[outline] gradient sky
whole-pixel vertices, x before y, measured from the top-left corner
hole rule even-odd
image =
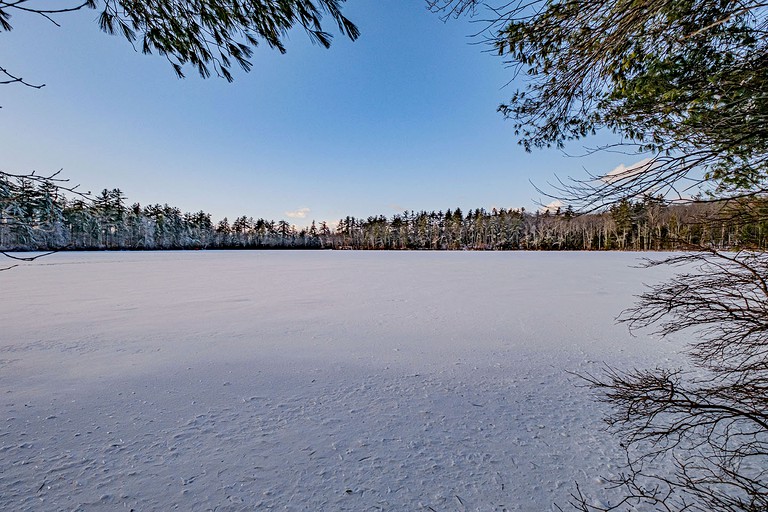
[[[350,0],[343,12],[357,24],[363,34],[355,43],[337,35],[330,50],[313,45],[302,31],[292,31],[285,56],[264,46],[256,49],[250,74],[236,70],[234,84],[215,78],[203,80],[191,68],[181,81],[162,57],[137,54],[124,39],[103,34],[96,25],[97,11],[86,10],[59,16],[60,28],[39,17],[15,15],[12,33],[0,32],[0,65],[31,82],[47,84],[40,91],[12,84],[0,87],[0,164],[4,171],[49,173],[59,171],[86,190],[121,188],[131,203],[168,203],[187,211],[208,210],[215,220],[242,215],[272,219],[291,218],[300,226],[314,219],[334,221],[343,216],[391,215],[407,209],[444,210],[448,208],[536,207],[537,202],[549,202],[528,181],[543,187],[556,176],[585,176],[585,169],[600,173],[633,161],[632,156],[604,154],[578,159],[553,150],[526,154],[516,143],[511,123],[495,111],[498,104],[507,100],[519,84],[508,84],[513,73],[470,36],[482,27],[468,18],[445,23],[420,0]]]

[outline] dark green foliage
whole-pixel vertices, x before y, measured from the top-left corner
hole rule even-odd
[[[643,248],[655,248],[655,241],[684,240],[695,251],[648,264],[680,266],[680,274],[650,289],[622,319],[634,327],[656,327],[662,336],[686,332],[688,371],[669,369],[612,371],[584,379],[611,408],[607,418],[627,456],[626,463],[604,491],[616,499],[594,500],[576,487],[571,505],[582,512],[637,511],[764,512],[768,506],[768,418],[766,414],[768,382],[768,349],[766,321],[768,258],[765,254],[768,184],[768,4],[752,0],[537,0],[509,3],[494,12],[492,43],[529,80],[500,110],[513,121],[524,148],[559,147],[606,130],[618,135],[620,147],[651,155],[641,166],[580,181],[560,182],[554,193],[588,210],[607,206],[618,235],[605,241],[624,249],[640,239]],[[475,0],[434,0],[433,7],[457,15],[479,3]],[[676,194],[690,204],[675,209],[695,215],[668,219],[670,208],[654,196]],[[718,247],[745,249],[734,253],[718,251]],[[698,194],[708,202],[693,202],[689,196]]]
[[[340,12],[344,0],[95,0],[64,2],[61,7],[47,8],[35,0],[0,0],[0,31],[11,30],[12,13],[18,11],[39,14],[49,19],[55,15],[86,8],[99,10],[98,25],[106,33],[120,35],[145,54],[156,52],[166,57],[179,77],[184,77],[183,67],[188,64],[195,68],[202,77],[209,77],[212,72],[229,81],[233,79],[231,68],[234,63],[246,71],[250,71],[253,49],[262,42],[282,52],[286,50],[284,40],[292,27],[302,27],[313,41],[325,47],[330,47],[332,35],[323,28],[322,17],[328,15],[341,33],[353,40],[359,36],[358,28]],[[10,82],[22,81],[0,68]]]
[[[557,194],[582,207],[598,207],[628,197],[664,192],[685,195],[691,184],[701,184],[716,199],[754,195],[767,192],[768,162],[768,4],[754,0],[538,0],[507,4],[498,11],[489,37],[496,50],[524,77],[526,85],[498,109],[513,122],[520,143],[528,150],[544,147],[563,147],[570,141],[585,139],[601,130],[614,131],[625,150],[651,154],[652,162],[643,172],[629,173],[607,179],[563,184]],[[434,0],[433,7],[458,14],[479,4],[477,0]]]

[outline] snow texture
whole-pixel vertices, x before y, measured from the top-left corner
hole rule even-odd
[[[637,253],[230,252],[60,253],[0,274],[0,510],[144,510],[238,511],[243,510],[542,511],[565,505],[576,481],[591,494],[601,489],[603,478],[617,473],[622,458],[615,440],[603,431],[602,408],[569,372],[599,371],[604,362],[622,367],[666,365],[679,359],[676,343],[632,337],[613,319],[644,286],[665,276],[666,269],[636,269]]]

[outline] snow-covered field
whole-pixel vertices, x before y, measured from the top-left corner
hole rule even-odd
[[[633,338],[613,318],[648,284],[662,279],[669,269],[631,269],[641,255],[628,253],[202,252],[56,254],[0,274],[0,510],[340,510],[357,511],[552,510],[556,502],[564,507],[576,481],[589,492],[602,488],[600,477],[616,473],[622,457],[614,439],[602,431],[602,409],[568,372],[598,371],[604,362],[622,367],[668,364],[678,359],[679,345],[643,337]]]

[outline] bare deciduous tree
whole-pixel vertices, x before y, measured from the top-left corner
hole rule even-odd
[[[597,172],[585,180],[565,180],[555,183],[551,194],[586,212],[645,195],[725,203],[720,211],[730,219],[749,219],[762,227],[768,217],[764,207],[768,186],[768,5],[762,0],[517,0],[492,7],[479,0],[431,0],[430,6],[447,17],[488,12],[484,35],[525,84],[498,110],[512,121],[524,149],[565,146],[601,131],[616,134],[619,143],[597,149],[630,152],[646,157],[636,165],[610,173]],[[577,488],[572,504],[583,511],[628,510],[766,511],[768,503],[768,257],[758,252],[718,253],[703,239],[702,250],[651,264],[681,265],[682,273],[642,294],[638,304],[621,318],[633,329],[657,325],[662,336],[684,331],[690,336],[689,369],[615,370],[585,379],[614,410],[607,420],[626,447],[627,469],[614,483],[620,496],[613,504],[594,504]]]
[[[582,511],[634,510],[638,509],[753,512],[768,510],[768,282],[768,257],[762,253],[749,252],[727,253],[711,250],[647,263],[651,266],[663,264],[679,266],[683,271],[666,282],[652,287],[639,297],[639,302],[620,317],[632,330],[654,326],[658,334],[666,336],[685,331],[693,338],[687,350],[691,363],[690,368],[620,371],[612,369],[602,375],[585,377],[600,399],[613,407],[608,423],[621,440],[627,455],[626,471],[612,482],[623,491],[619,502],[609,505],[596,505],[578,489],[572,503]]]

